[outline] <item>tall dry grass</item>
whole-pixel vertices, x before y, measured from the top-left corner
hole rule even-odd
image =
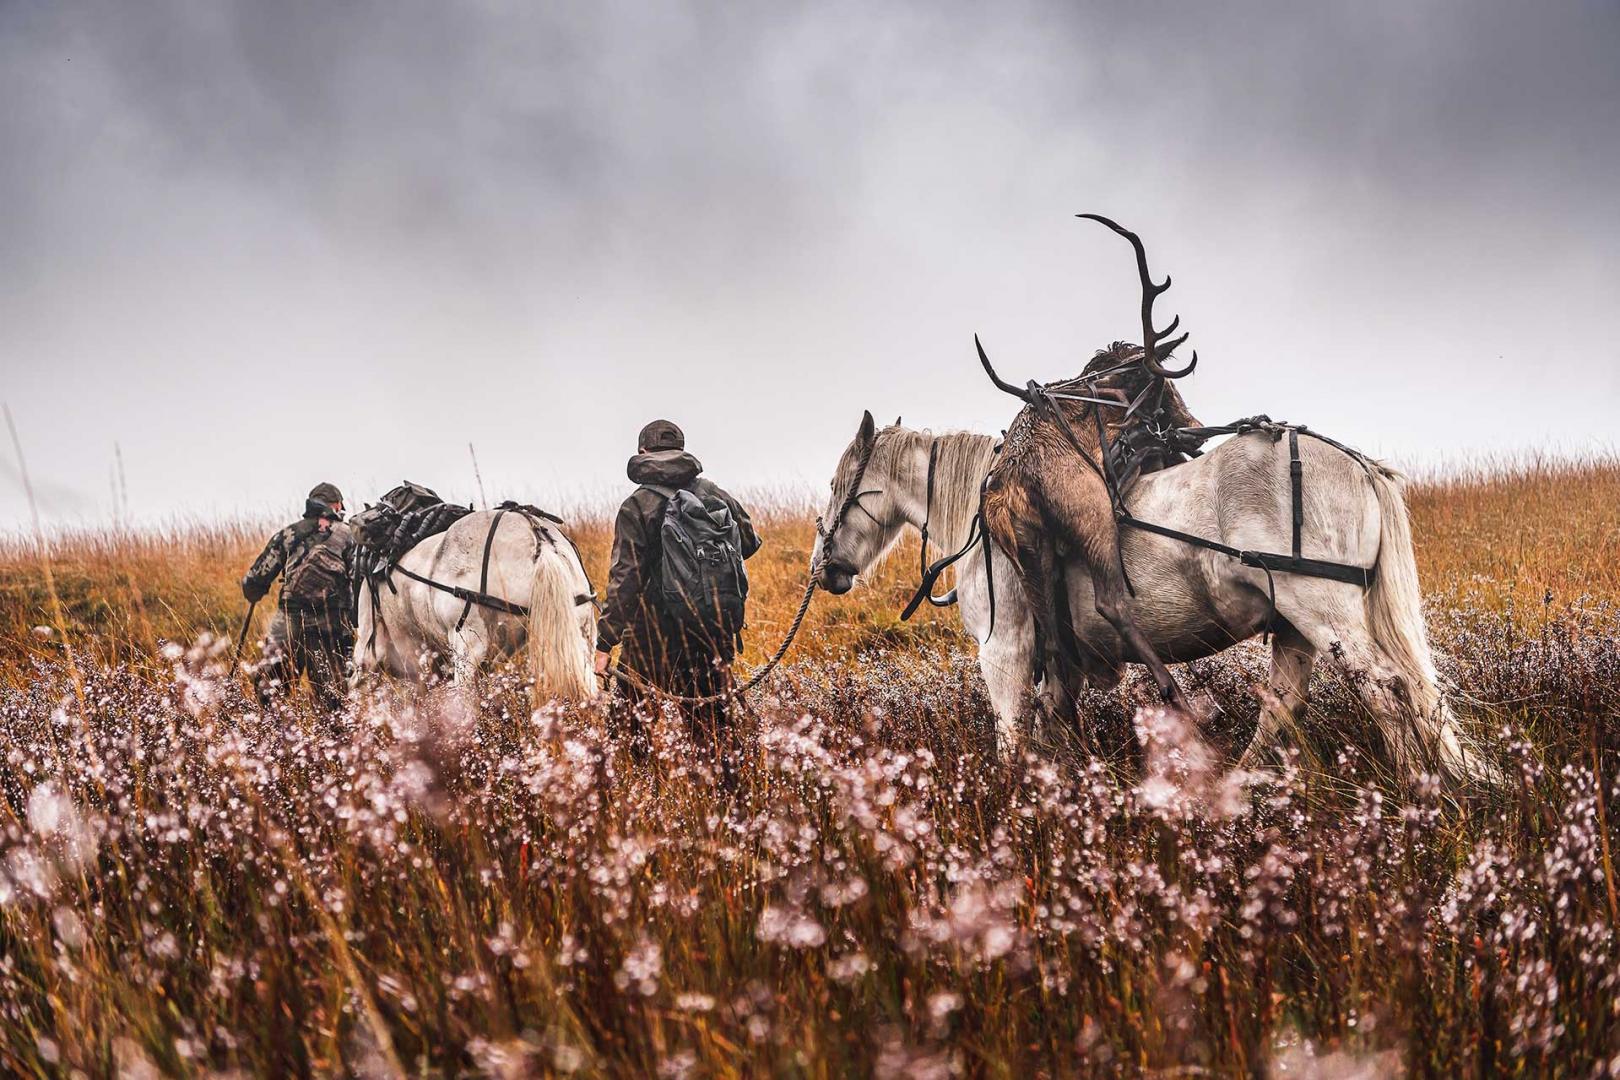
[[[1613,600],[1620,596],[1620,457],[1612,455],[1575,460],[1533,456],[1488,461],[1417,478],[1410,493],[1420,573],[1427,588],[1451,598],[1495,606],[1508,602],[1541,604],[1550,593],[1554,602],[1566,603],[1580,599]]]
[[[1350,675],[1325,664],[1315,682],[1308,748],[1327,763],[1234,776],[1211,745],[1150,710],[1137,682],[1084,702],[1092,722],[1151,728],[1142,764],[1095,758],[1061,734],[1015,762],[992,761],[983,689],[949,611],[901,626],[894,615],[916,575],[912,548],[849,597],[820,597],[794,663],[739,726],[732,784],[672,717],[642,760],[594,710],[529,713],[517,688],[492,679],[475,703],[443,690],[360,702],[336,719],[297,703],[265,715],[225,676],[223,642],[243,610],[233,585],[268,527],[187,528],[159,538],[84,533],[57,538],[52,550],[84,688],[81,705],[48,622],[30,547],[15,542],[0,552],[0,1070],[21,1075],[179,1074],[796,1075],[1604,1075],[1620,1056],[1620,954],[1611,874],[1620,675],[1615,554],[1620,467],[1598,462],[1425,480],[1413,492],[1415,528],[1436,641],[1463,715],[1489,739],[1513,784],[1463,798],[1391,787],[1375,758],[1344,747],[1368,739]],[[782,499],[760,516],[769,544],[752,566],[752,658],[769,649],[796,600],[814,531],[804,510]],[[1242,726],[1264,658],[1251,647],[1187,668]],[[606,521],[574,525],[596,581],[606,559]]]

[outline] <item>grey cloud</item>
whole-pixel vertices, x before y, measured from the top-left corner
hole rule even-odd
[[[492,487],[614,491],[626,440],[652,412],[680,412],[728,482],[818,481],[863,405],[938,425],[1001,426],[1006,406],[983,386],[966,343],[983,329],[1019,375],[1055,377],[1101,341],[1132,334],[1133,282],[1125,254],[1069,217],[1082,208],[1113,212],[1146,234],[1207,363],[1190,393],[1212,417],[1270,407],[1395,454],[1414,457],[1480,437],[1496,448],[1549,438],[1551,422],[1527,424],[1505,397],[1564,324],[1603,308],[1620,283],[1620,205],[1610,194],[1620,155],[1620,16],[1612,5],[1440,1],[1315,5],[1162,3],[540,5],[162,0],[0,6],[0,340],[9,397],[63,418],[47,447],[74,483],[96,491],[105,436],[121,437],[160,510],[304,489],[321,458],[292,448],[288,432],[321,431],[323,448],[362,475],[460,473],[466,439],[477,439]],[[1599,342],[1563,364],[1587,394],[1559,429],[1599,429],[1613,412],[1617,351]],[[1445,390],[1455,406],[1439,417],[1422,406]]]

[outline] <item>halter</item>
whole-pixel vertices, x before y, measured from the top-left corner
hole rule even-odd
[[[857,468],[850,487],[850,491],[839,508],[830,527],[826,527],[820,515],[816,520],[816,532],[822,543],[822,563],[826,560],[833,538],[852,508],[859,508],[878,525],[882,524],[871,511],[860,505],[859,500],[867,495],[882,494],[882,489],[861,490],[861,484],[875,448],[876,440],[875,436],[864,448],[858,460]]]

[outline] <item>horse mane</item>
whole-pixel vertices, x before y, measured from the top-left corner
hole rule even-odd
[[[926,490],[926,464],[931,444],[937,447],[933,501],[929,511],[930,541],[949,554],[965,544],[973,519],[979,510],[980,487],[993,459],[995,439],[991,436],[969,431],[950,431],[941,433],[890,426],[878,432],[877,452],[889,457],[887,466],[897,479],[920,492]]]

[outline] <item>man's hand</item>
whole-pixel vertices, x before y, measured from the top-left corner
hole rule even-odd
[[[599,676],[607,676],[610,660],[611,652],[598,650],[595,654],[595,673]]]

